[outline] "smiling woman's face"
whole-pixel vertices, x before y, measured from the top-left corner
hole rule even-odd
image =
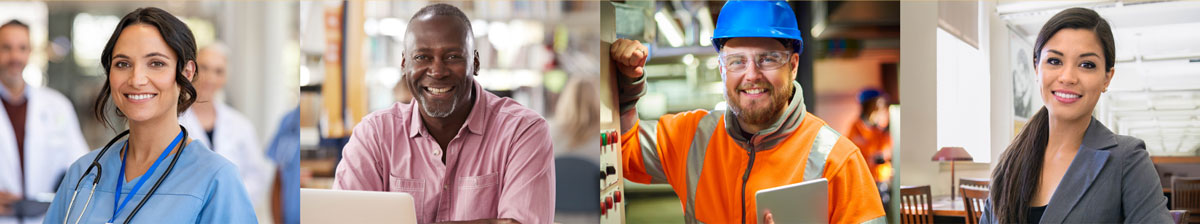
[[[156,27],[143,24],[127,26],[121,33],[113,48],[112,58],[108,82],[112,88],[111,97],[117,107],[131,121],[146,121],[166,115],[174,116],[177,110],[177,105],[181,87],[175,83],[177,55],[167,44]],[[188,79],[192,78],[189,72],[184,72]]]
[[[1035,68],[1041,81],[1041,95],[1051,118],[1062,120],[1068,120],[1089,119],[1102,92],[1106,91],[1114,73],[1112,69],[1106,71],[1105,66],[1106,59],[1101,44],[1094,31],[1083,29],[1062,29],[1055,33],[1046,43],[1039,54],[1040,56]]]

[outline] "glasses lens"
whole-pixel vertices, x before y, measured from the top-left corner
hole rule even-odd
[[[727,55],[722,58],[723,63],[726,69],[731,72],[739,72],[745,69],[747,61],[745,55]]]
[[[777,69],[787,62],[788,57],[787,57],[785,52],[775,51],[777,52],[767,52],[759,55],[759,67],[765,70],[770,70]]]

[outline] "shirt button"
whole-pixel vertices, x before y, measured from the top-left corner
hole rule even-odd
[[[443,190],[448,190],[448,185],[443,185]]]
[[[440,156],[441,151],[440,150],[436,150],[436,149],[432,151],[434,156]]]

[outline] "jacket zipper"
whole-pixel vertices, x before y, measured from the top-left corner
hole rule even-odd
[[[748,181],[749,176],[751,172],[755,159],[756,150],[754,150],[753,143],[748,143],[748,146],[750,146],[749,161],[745,170],[742,180],[741,205],[742,213],[741,215],[743,224],[747,223],[745,218],[746,210],[746,202],[745,198],[746,192],[746,188]]]

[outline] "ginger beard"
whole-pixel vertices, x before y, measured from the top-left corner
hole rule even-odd
[[[785,83],[780,86],[773,86],[763,78],[762,81],[751,83],[744,83],[732,89],[725,90],[725,99],[730,102],[729,107],[734,113],[739,122],[755,125],[768,125],[776,120],[781,115],[790,99],[795,87],[790,83]],[[763,91],[758,94],[767,94],[767,97],[752,98],[744,95],[755,95],[749,93],[754,93],[759,91]]]

